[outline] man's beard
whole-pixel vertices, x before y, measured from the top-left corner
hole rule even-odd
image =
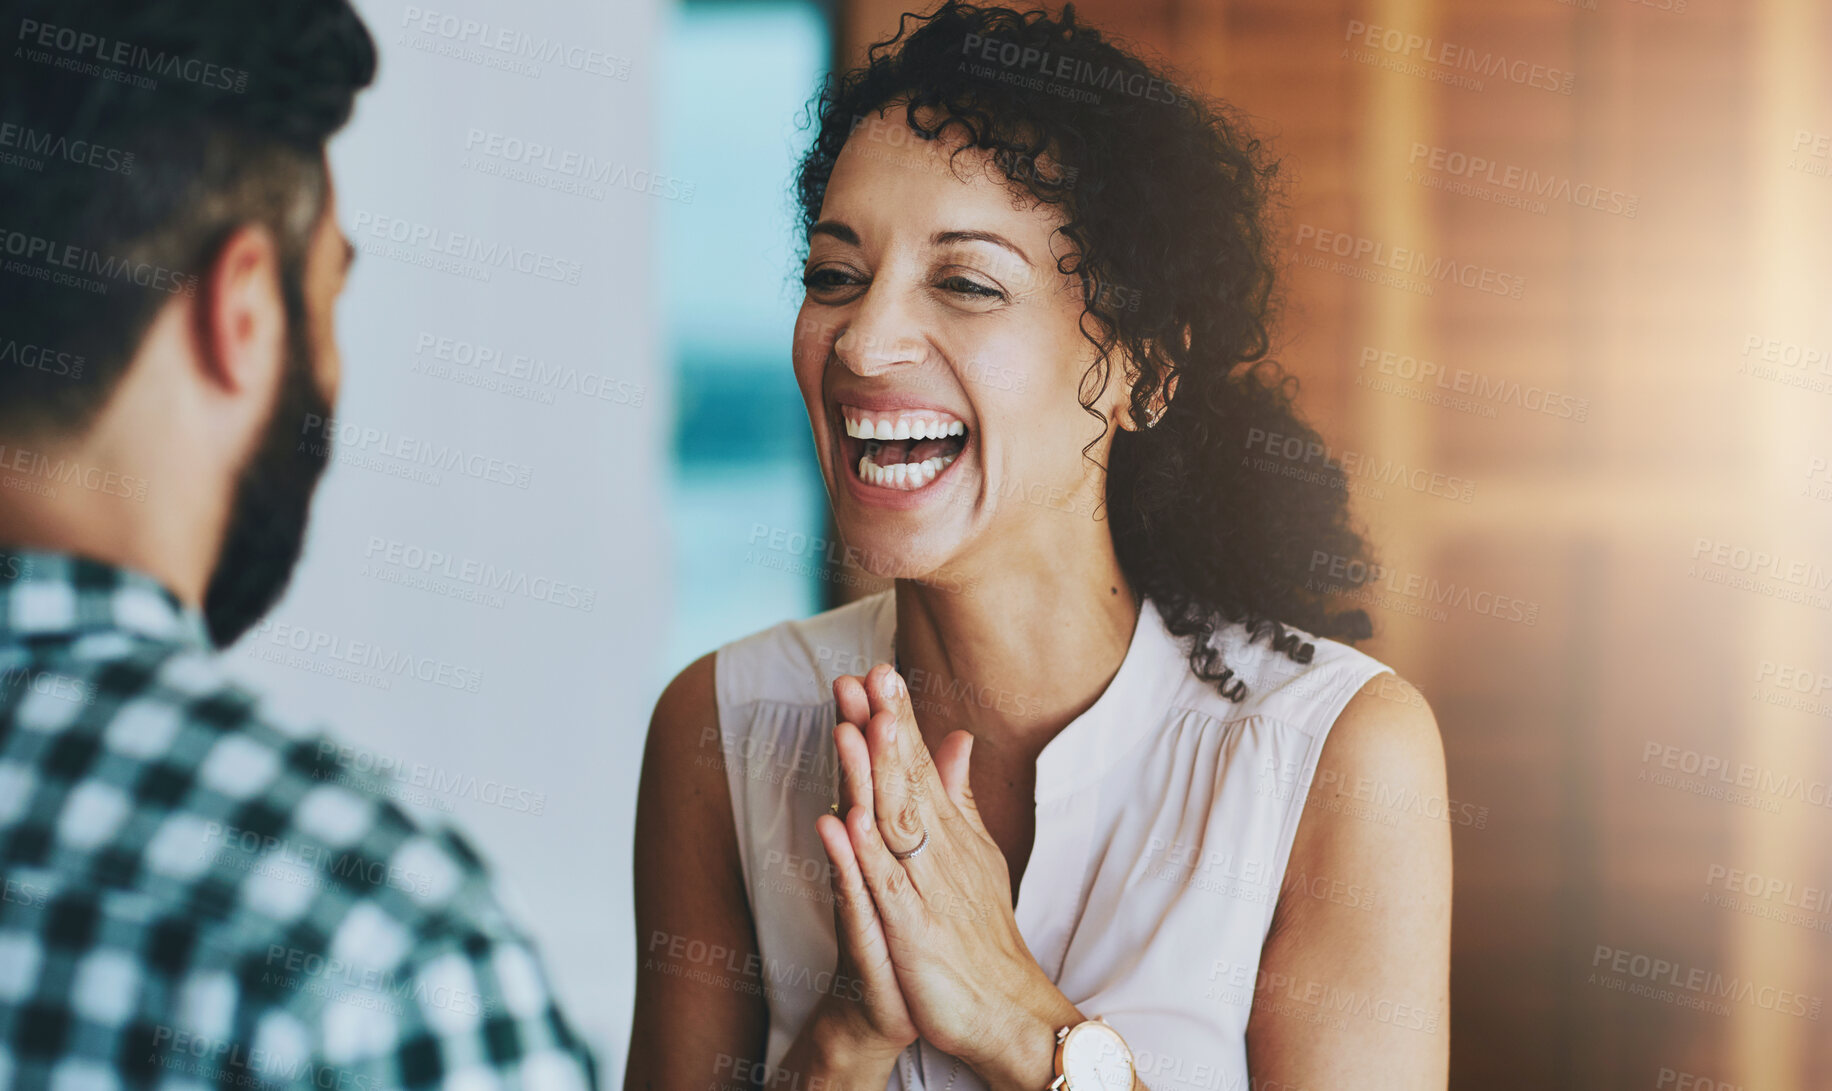
[[[217,647],[229,647],[280,600],[302,551],[312,494],[330,458],[330,432],[307,441],[304,425],[308,420],[331,421],[331,406],[312,375],[313,358],[302,306],[288,308],[288,354],[271,418],[259,444],[243,468],[236,487],[223,544],[204,599],[203,612],[211,639]]]

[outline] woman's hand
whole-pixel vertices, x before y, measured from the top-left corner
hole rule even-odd
[[[1053,1029],[1080,1021],[1081,1015],[1054,985],[1028,950],[1015,918],[1008,864],[982,822],[969,785],[971,733],[953,731],[931,757],[915,721],[906,684],[888,664],[879,664],[864,680],[849,676],[835,682],[841,722],[835,732],[843,780],[855,793],[850,805],[842,803],[848,852],[835,869],[864,876],[897,985],[915,1029],[933,1045],[964,1060],[995,1086],[1043,1088],[1052,1076]],[[831,827],[823,820],[822,836],[835,856]]]
[[[844,824],[839,818],[824,814],[817,819],[817,830],[830,861],[838,955],[833,987],[818,1002],[814,1016],[832,1048],[868,1058],[894,1060],[918,1035],[900,990],[881,923]],[[843,757],[839,764],[839,813],[843,815],[860,804],[869,807],[872,796],[869,763],[857,726],[843,722],[835,728],[836,746]],[[857,750],[850,761],[844,759],[849,745]]]

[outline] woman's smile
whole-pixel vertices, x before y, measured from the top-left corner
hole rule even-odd
[[[947,410],[924,407],[883,408],[843,403],[838,404],[841,431],[834,437],[839,450],[835,474],[849,479],[850,491],[863,502],[905,506],[941,481],[971,443],[972,431],[964,420]]]
[[[846,464],[859,482],[875,487],[911,493],[929,486],[953,464],[968,443],[967,424],[951,414],[937,410],[901,410],[885,412],[841,405],[845,436],[841,442]]]

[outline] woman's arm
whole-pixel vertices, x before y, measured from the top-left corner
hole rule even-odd
[[[625,1083],[626,1091],[704,1091],[709,1087],[779,1086],[777,1080],[834,1091],[880,1091],[887,1081],[902,1043],[885,1044],[865,1007],[825,997],[780,1062],[780,1073],[763,1073],[769,1022],[753,920],[744,883],[725,763],[736,759],[722,748],[714,681],[715,657],[709,654],[686,668],[658,699],[647,740],[638,798],[634,858],[637,936],[637,992]],[[867,999],[897,998],[889,967],[858,968],[855,936],[872,918],[869,898],[855,868],[834,873],[837,912],[854,917],[852,930],[841,921],[841,974],[862,981]]]
[[[1368,683],[1345,707],[1327,738],[1298,829],[1261,963],[1247,1035],[1249,1067],[1256,1088],[1353,1087],[1372,1090],[1445,1088],[1448,1080],[1448,991],[1451,882],[1451,843],[1444,757],[1436,721],[1423,699],[1411,685],[1383,675]]]
[[[643,760],[635,829],[634,870],[637,940],[637,989],[625,1089],[704,1089],[716,1083],[740,1084],[749,1070],[734,1069],[763,1061],[769,1019],[761,990],[741,990],[717,982],[743,979],[730,968],[756,964],[757,945],[744,884],[717,715],[713,655],[707,654],[684,670],[664,691],[653,714]]]

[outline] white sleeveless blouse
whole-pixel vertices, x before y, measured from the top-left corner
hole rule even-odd
[[[1185,649],[1147,599],[1120,669],[1095,704],[1053,738],[1038,757],[1034,845],[1019,887],[1015,919],[1042,969],[1083,1013],[1104,1016],[1130,1044],[1142,1080],[1155,1091],[1248,1091],[1245,1038],[1260,958],[1305,799],[1328,731],[1353,694],[1387,666],[1346,644],[1313,637],[1313,661],[1300,665],[1235,624],[1212,641],[1248,691],[1237,704],[1191,672]],[[893,659],[895,593],[887,591],[806,620],[790,621],[724,646],[716,654],[716,686],[721,744],[761,963],[737,968],[735,985],[763,991],[770,1015],[766,1062],[778,1064],[824,990],[856,995],[858,983],[835,977],[836,950],[829,866],[814,823],[835,798],[832,681]],[[926,1089],[976,1091],[984,1086],[969,1068],[922,1041],[906,1053],[886,1087],[891,1091]],[[937,695],[911,678],[912,698],[1022,704],[1025,698],[984,687]]]

